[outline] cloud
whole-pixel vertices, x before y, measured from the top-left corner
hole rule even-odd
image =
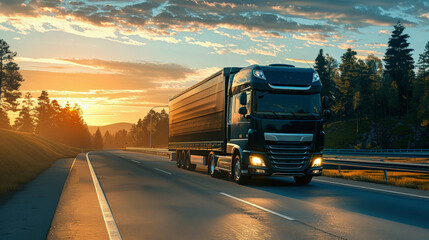
[[[252,59],[247,59],[246,62],[247,62],[251,65],[258,64],[258,62],[256,60]]]
[[[197,45],[208,48],[216,48],[214,49],[225,47],[225,46],[221,44],[208,41],[197,41],[193,38],[189,37],[185,37],[185,41],[188,43],[195,45]]]
[[[380,34],[384,34],[389,35],[390,34],[389,30],[379,30],[378,33]]]
[[[427,23],[429,7],[424,0],[400,0],[396,1],[384,0],[374,1],[370,0],[337,2],[329,0],[299,1],[290,2],[278,0],[256,1],[199,1],[171,0],[167,2],[156,0],[148,0],[141,2],[121,0],[107,1],[96,0],[86,1],[40,0],[2,0],[0,4],[0,23],[6,23],[16,28],[18,32],[25,34],[31,31],[45,32],[50,31],[62,31],[78,35],[109,40],[132,45],[141,45],[146,44],[141,39],[152,41],[162,41],[174,44],[182,41],[174,36],[181,32],[200,32],[205,29],[220,35],[237,40],[241,38],[239,34],[230,34],[221,29],[230,29],[261,36],[249,38],[253,41],[261,42],[271,38],[284,38],[286,33],[293,33],[295,38],[315,42],[327,42],[328,34],[333,34],[332,39],[337,40],[343,38],[337,34],[343,31],[357,31],[368,26],[390,26],[399,20],[409,26],[422,25]],[[197,40],[189,43],[204,46],[213,47],[211,43]]]
[[[364,46],[372,48],[375,48],[386,47],[389,45],[385,44],[380,44],[382,43],[378,44],[365,44]]]
[[[383,55],[383,53],[377,51],[371,50],[367,50],[355,49],[353,50],[359,53],[361,53],[372,54]]]
[[[186,76],[191,74],[195,72],[194,70],[178,64],[168,63],[135,62],[128,62],[112,61],[97,59],[89,59],[67,58],[59,58],[58,60],[93,68],[101,69],[115,73],[120,73],[130,75],[137,75],[142,78],[151,79],[162,79],[162,81],[168,80],[185,78]]]
[[[328,42],[327,37],[328,39],[328,35],[319,33],[302,33],[299,35],[292,34],[292,37],[299,40],[303,40],[315,42]]]
[[[301,59],[289,58],[285,58],[286,61],[290,61],[294,62],[303,63],[314,64],[314,60],[307,60]]]

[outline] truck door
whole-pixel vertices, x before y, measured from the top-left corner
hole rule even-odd
[[[234,141],[247,140],[247,136],[250,125],[250,121],[242,116],[244,115],[239,114],[239,108],[243,106],[240,103],[240,93],[236,93],[230,100],[230,106],[228,119],[229,129],[230,129],[228,132],[230,141],[232,142]],[[251,108],[251,92],[247,90],[247,104],[246,109],[247,107],[248,114],[250,114]]]

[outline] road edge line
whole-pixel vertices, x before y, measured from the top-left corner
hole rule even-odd
[[[103,217],[107,230],[110,239],[113,240],[122,240],[122,238],[112,213],[103,190],[102,189],[89,158],[89,151],[86,155],[88,165],[99,202]]]
[[[370,190],[388,193],[399,195],[411,196],[412,197],[422,198],[429,199],[429,197],[425,196],[407,193],[397,192],[398,191],[387,190],[369,187],[362,186],[344,183],[333,182],[324,180],[314,179],[313,180],[313,181],[326,183],[330,184],[334,184],[338,185],[351,187],[364,189],[366,190]]]
[[[280,217],[291,221],[295,221],[295,219],[279,213],[273,211],[260,206],[247,201],[233,196],[222,192],[219,193],[222,195],[228,197],[241,202],[247,204],[256,208],[272,214]]]

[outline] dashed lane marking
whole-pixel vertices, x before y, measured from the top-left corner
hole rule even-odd
[[[158,168],[154,168],[155,170],[165,173],[169,175],[173,174],[171,173]]]
[[[233,196],[222,192],[219,193],[222,195],[228,197],[241,202],[249,205],[264,211],[275,215],[288,220],[292,221],[296,220],[292,218],[287,216],[273,211],[260,206],[249,202],[247,201]]]

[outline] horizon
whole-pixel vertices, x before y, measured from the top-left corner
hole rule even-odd
[[[347,48],[351,48],[358,53],[358,58],[364,58],[370,53],[382,59],[394,25],[399,20],[406,26],[405,33],[410,35],[409,41],[415,62],[424,49],[429,31],[429,4],[424,1],[362,1],[358,4],[351,3],[335,4],[325,0],[285,3],[281,1],[235,3],[237,1],[207,2],[194,1],[190,2],[172,1],[165,3],[146,1],[139,3],[132,1],[61,1],[48,3],[21,1],[0,2],[0,35],[18,55],[15,60],[19,65],[25,80],[20,88],[23,93],[30,92],[35,100],[44,89],[63,106],[66,102],[77,103],[82,108],[85,121],[89,126],[102,126],[121,122],[134,123],[141,118],[154,106],[167,104],[170,97],[226,66],[247,66],[253,64],[287,63],[302,67],[312,66],[320,48],[338,61]]]

